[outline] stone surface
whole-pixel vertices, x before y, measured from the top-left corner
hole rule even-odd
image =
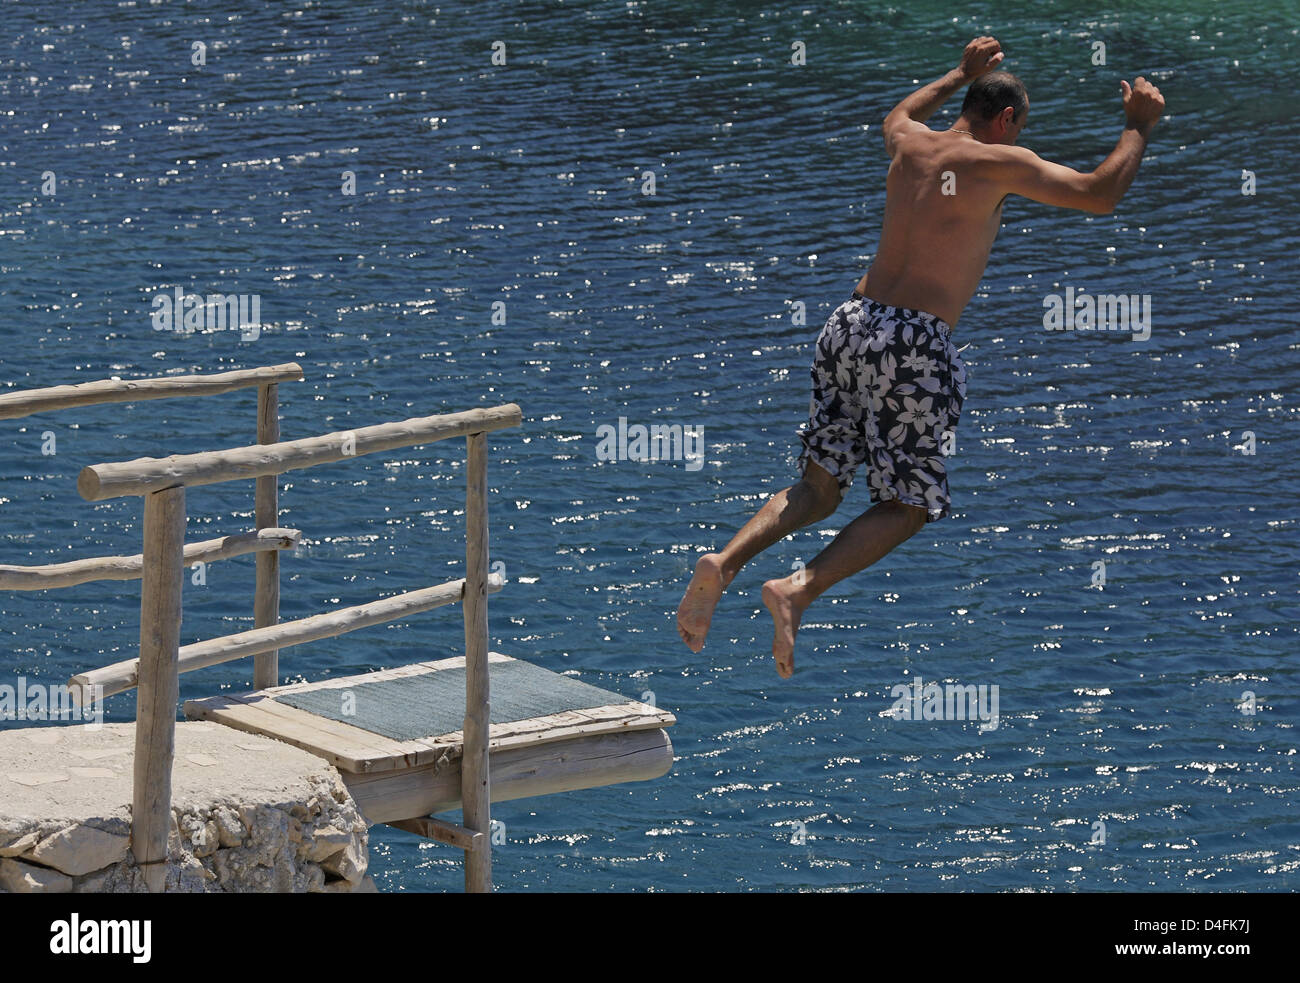
[[[353,841],[341,850],[322,861],[320,866],[328,873],[333,874],[352,884],[356,884],[365,876],[367,859],[362,849]]]
[[[24,859],[75,876],[91,873],[121,861],[126,857],[129,845],[129,828],[119,823],[119,831],[110,831],[83,824],[71,825],[44,839],[22,855]]]
[[[37,844],[42,839],[39,830],[32,830],[22,835],[18,835],[8,840],[6,844],[0,847],[0,857],[7,857],[20,855]]]
[[[366,878],[368,828],[332,765],[297,748],[205,722],[182,722],[177,725],[167,890],[186,892],[343,892],[374,890],[373,880]],[[32,740],[25,729],[0,730],[0,891],[140,892],[147,889],[129,848],[134,726],[59,727],[59,740]],[[32,775],[52,779],[33,784]]]
[[[218,832],[219,845],[223,847],[236,847],[242,844],[246,831],[238,813],[234,809],[227,807],[221,807],[213,811],[212,818]]]
[[[309,860],[319,862],[337,853],[346,847],[351,841],[353,837],[351,831],[341,830],[333,826],[324,826],[315,830],[313,837],[313,843],[306,855]]]
[[[0,891],[12,893],[67,893],[73,890],[73,878],[57,871],[26,863],[20,860],[9,858],[0,859]]]

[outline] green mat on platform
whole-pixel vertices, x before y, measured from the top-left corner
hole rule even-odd
[[[348,687],[312,690],[274,697],[277,701],[326,718],[346,723],[399,741],[419,739],[461,730],[464,716],[466,671],[462,666],[396,679],[362,682]],[[628,698],[544,669],[524,661],[490,662],[490,721],[495,725],[562,712],[630,702]],[[356,706],[345,705],[345,695],[351,692]],[[345,709],[355,709],[355,713],[345,714]]]

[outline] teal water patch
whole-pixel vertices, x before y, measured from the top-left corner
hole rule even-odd
[[[461,730],[465,709],[465,669],[461,667],[401,678],[358,683],[344,690],[335,688],[300,692],[276,697],[279,702],[400,741],[413,740]],[[491,724],[500,724],[568,711],[629,702],[628,698],[521,661],[490,663]],[[346,692],[355,696],[354,713],[345,714],[341,695]]]

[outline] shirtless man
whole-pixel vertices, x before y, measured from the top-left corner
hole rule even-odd
[[[1159,90],[1142,78],[1120,83],[1126,124],[1115,148],[1095,170],[1086,173],[1053,163],[1015,145],[1030,111],[1024,87],[1012,74],[996,70],[1004,56],[996,39],[982,36],[967,44],[959,67],[906,97],[884,118],[883,137],[890,159],[882,233],[876,257],[851,298],[834,311],[819,337],[812,369],[813,389],[809,423],[800,431],[802,481],[774,495],[721,552],[701,555],[678,610],[678,632],[690,650],[700,652],[720,595],[746,562],[797,529],[828,517],[836,510],[858,466],[866,462],[872,507],[844,527],[829,546],[799,572],[764,584],[761,596],[774,621],[773,655],[781,678],[792,676],[795,636],[806,608],[833,584],[868,567],[922,528],[948,514],[949,498],[942,446],[955,428],[965,394],[965,369],[952,342],[952,330],[982,277],[1007,195],[1016,194],[1047,204],[1101,214],[1110,214],[1135,178],[1149,135],[1165,105]],[[931,130],[924,122],[963,85],[969,85],[959,119],[946,131]]]

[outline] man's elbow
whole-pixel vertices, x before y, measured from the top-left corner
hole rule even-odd
[[[895,140],[898,133],[898,119],[892,113],[886,117],[881,127],[881,135],[887,155],[892,158],[894,154]]]
[[[886,135],[897,134],[911,128],[915,127],[917,123],[910,110],[900,103],[894,107],[884,118],[881,123],[882,130]]]
[[[1111,187],[1093,177],[1086,188],[1084,210],[1097,215],[1107,215],[1113,213],[1120,197]]]

